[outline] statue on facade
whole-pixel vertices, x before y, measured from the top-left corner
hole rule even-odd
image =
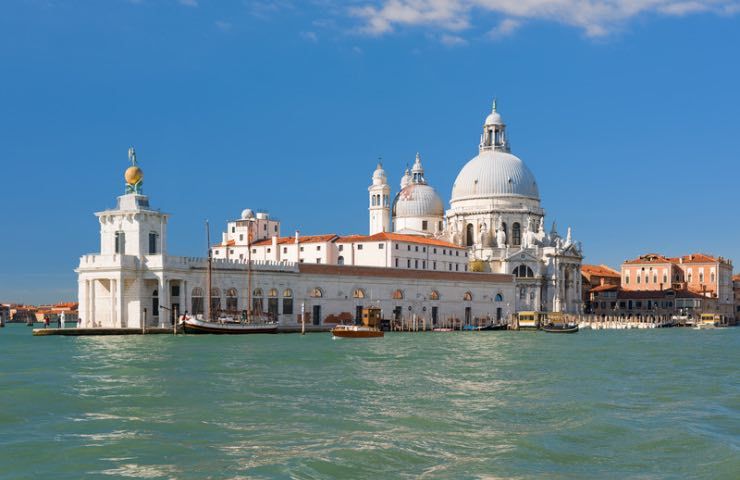
[[[503,223],[501,218],[499,216],[498,224],[496,232],[496,242],[498,247],[503,249],[506,245],[506,234],[503,230]]]
[[[564,244],[564,248],[566,248],[572,245],[572,235],[571,228],[570,225],[567,229],[566,239]]]

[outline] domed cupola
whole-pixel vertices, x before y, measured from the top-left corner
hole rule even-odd
[[[411,233],[430,234],[441,230],[441,221],[444,214],[444,206],[441,199],[434,189],[426,181],[420,155],[417,153],[415,162],[411,170],[407,169],[401,183],[402,188],[394,199],[392,211],[393,215],[394,231],[404,231]]]
[[[509,197],[513,200],[520,198],[526,198],[539,202],[539,193],[537,184],[534,176],[521,159],[510,153],[510,146],[506,132],[506,127],[494,101],[491,113],[487,117],[484,124],[479,147],[479,154],[468,162],[459,173],[452,188],[451,207],[462,201],[481,199],[486,200]]]

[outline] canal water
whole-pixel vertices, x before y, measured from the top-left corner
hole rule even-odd
[[[148,478],[152,479],[337,478],[519,479],[674,478],[736,479],[740,477],[740,328],[705,331],[679,329],[583,332],[573,335],[516,332],[392,333],[379,340],[333,340],[329,334],[244,336],[32,337],[28,327],[14,324],[0,330],[0,479]]]

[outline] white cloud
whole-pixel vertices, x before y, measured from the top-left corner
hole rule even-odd
[[[459,36],[445,33],[441,35],[440,40],[441,43],[449,47],[462,46],[467,44],[467,41],[463,38]]]
[[[493,18],[500,23],[489,31],[489,36],[496,37],[509,35],[527,20],[550,21],[575,27],[593,37],[606,35],[619,29],[627,22],[641,15],[651,14],[669,16],[682,16],[704,12],[725,15],[730,15],[740,12],[740,0],[373,0],[368,0],[348,9],[350,15],[360,19],[359,32],[371,35],[383,35],[404,27],[430,27],[457,34],[474,26],[486,28],[485,23]]]
[[[512,19],[510,18],[506,18],[500,22],[497,26],[488,31],[487,35],[491,38],[496,39],[505,37],[510,35],[518,29],[521,25],[521,21]]]

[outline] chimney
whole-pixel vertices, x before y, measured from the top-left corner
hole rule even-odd
[[[299,243],[299,230],[296,230],[295,233],[295,244],[298,245]]]

